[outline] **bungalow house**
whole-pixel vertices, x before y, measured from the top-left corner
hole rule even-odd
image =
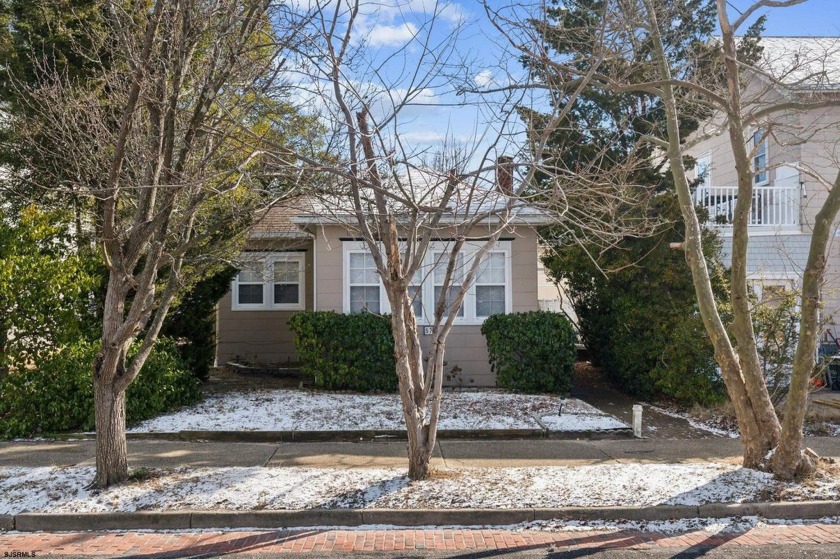
[[[759,120],[749,132],[746,139],[754,170],[754,189],[749,226],[748,275],[756,294],[763,299],[775,291],[796,289],[801,280],[809,249],[814,220],[828,193],[828,188],[805,168],[833,183],[840,167],[840,106],[815,106],[807,110],[785,111],[769,119]],[[840,55],[838,38],[769,37],[761,40],[764,50],[761,66],[766,73],[752,75],[745,89],[744,99],[753,101],[749,105],[760,109],[771,103],[790,101],[806,103],[840,100]],[[728,134],[724,127],[719,135],[709,137],[693,146],[689,153],[696,159],[695,176],[699,183],[694,192],[696,204],[709,212],[708,226],[716,229],[721,236],[723,261],[728,266],[731,262],[732,220],[737,194],[735,164]],[[840,242],[839,228],[829,249],[827,274],[823,292],[823,323],[832,329],[840,320]]]
[[[388,312],[388,301],[367,246],[353,226],[355,218],[346,212],[326,211],[322,201],[302,197],[269,210],[252,229],[242,260],[243,268],[232,282],[230,292],[218,303],[216,330],[217,339],[216,364],[237,360],[261,363],[289,363],[297,360],[293,338],[288,326],[289,317],[299,311]],[[538,227],[548,224],[546,218],[538,211],[525,207],[520,209],[504,230],[485,260],[486,268],[469,290],[448,340],[446,357],[447,369],[459,371],[447,380],[452,384],[464,383],[473,386],[494,386],[495,378],[490,369],[485,341],[480,331],[481,324],[491,314],[538,310],[540,306],[538,270]],[[429,340],[432,305],[425,304],[438,296],[436,259],[445,252],[451,240],[443,227],[437,234],[424,260],[424,270],[415,292],[415,311],[423,338]],[[466,244],[462,252],[467,262],[476,248],[495,226],[478,224],[469,234],[476,242]],[[499,198],[499,190],[488,188],[475,191],[483,196]],[[543,302],[545,308],[553,305]]]

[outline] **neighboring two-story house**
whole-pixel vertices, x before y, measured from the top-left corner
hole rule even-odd
[[[833,183],[840,167],[840,106],[817,106],[803,111],[787,110],[768,121],[769,130],[758,126],[751,129],[745,142],[753,154],[754,190],[749,228],[748,273],[752,285],[759,297],[766,297],[771,290],[797,289],[808,255],[814,218],[825,200],[828,189],[826,185],[801,169],[809,169]],[[840,98],[840,43],[837,38],[812,38],[773,37],[761,39],[764,50],[762,67],[774,80],[762,75],[749,76],[745,97],[763,105],[781,102],[812,103]],[[695,202],[709,211],[708,226],[716,228],[721,235],[723,261],[728,266],[731,262],[731,225],[737,194],[735,165],[728,133],[724,132],[692,147],[690,154],[696,158],[695,176],[700,182],[695,191]],[[822,296],[824,304],[822,320],[828,328],[840,322],[840,228],[829,250],[827,276]]]

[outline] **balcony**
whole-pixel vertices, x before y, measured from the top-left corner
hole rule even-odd
[[[758,186],[753,189],[751,209],[748,223],[749,227],[776,232],[783,231],[800,231],[801,188],[797,186]],[[731,228],[738,196],[738,188],[734,186],[698,186],[694,194],[695,205],[707,209],[709,225],[723,229]]]

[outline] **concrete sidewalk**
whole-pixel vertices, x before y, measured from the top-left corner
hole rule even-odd
[[[439,442],[433,460],[433,467],[463,468],[478,467],[569,466],[611,463],[739,462],[742,448],[739,439],[712,439],[670,440],[655,439],[583,441],[555,440],[530,440],[478,441],[448,440]],[[398,467],[406,465],[406,442],[314,443],[217,443],[139,440],[129,442],[129,463],[131,467],[169,468],[182,467],[339,467],[348,468],[371,467]],[[0,467],[21,467],[94,465],[95,445],[93,440],[70,441],[0,442]],[[840,457],[840,437],[814,437],[806,439],[806,444],[822,456]]]
[[[755,516],[767,518],[812,519],[840,515],[840,501],[709,503],[697,505],[605,506],[526,508],[342,509],[317,508],[286,510],[140,510],[135,512],[59,513],[18,512],[0,516],[0,531],[149,530],[182,530],[224,528],[281,528],[286,527],[396,525],[400,526],[507,525],[552,519],[605,520],[633,520],[637,521]],[[731,439],[683,440],[633,440],[571,441],[556,440],[496,441],[442,441],[435,452],[433,466],[453,468],[531,466],[568,466],[617,463],[740,462],[740,441]],[[279,468],[296,466],[332,468],[407,467],[405,442],[343,443],[213,443],[143,440],[129,442],[129,466],[157,468],[238,467]],[[94,466],[94,440],[0,443],[0,467]],[[824,456],[840,457],[840,440],[833,438],[812,438],[807,444]]]

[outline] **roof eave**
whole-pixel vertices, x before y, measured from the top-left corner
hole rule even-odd
[[[323,216],[312,215],[308,216],[299,216],[291,219],[292,223],[303,227],[315,225],[352,225],[356,223],[356,217],[351,215],[343,216],[336,215],[330,216]],[[537,214],[528,214],[524,215],[517,215],[508,221],[512,225],[546,226],[553,224],[554,220],[550,219],[549,216]],[[461,224],[464,220],[464,216],[443,216],[440,222],[443,224]],[[483,224],[496,224],[501,222],[498,216],[489,216],[476,223],[477,227]]]
[[[248,236],[248,240],[263,240],[286,239],[301,240],[310,239],[314,236],[310,233],[302,230],[300,231],[281,231],[273,232],[275,231],[251,232]]]

